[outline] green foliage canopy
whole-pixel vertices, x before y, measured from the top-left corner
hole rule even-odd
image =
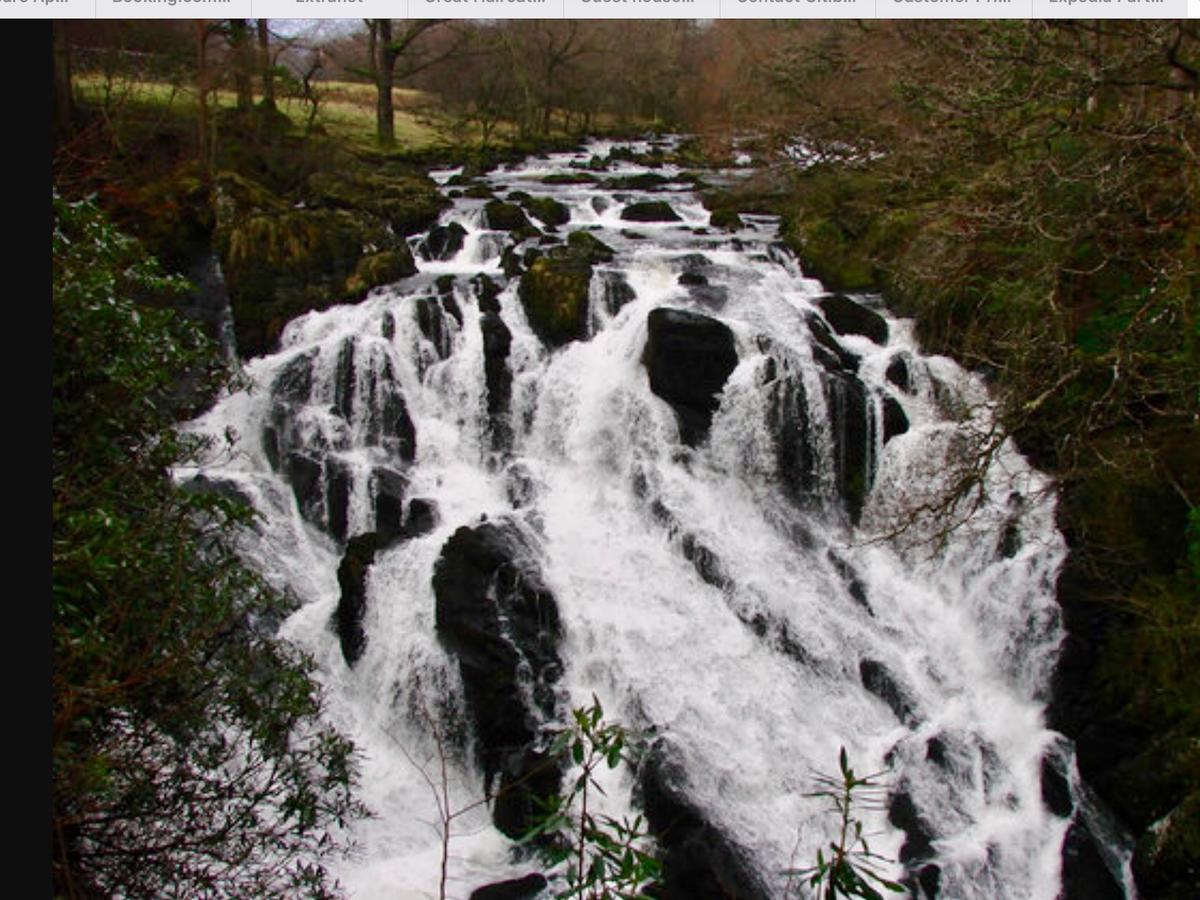
[[[250,520],[251,510],[228,496],[179,490],[171,481],[171,468],[194,459],[205,442],[176,430],[176,421],[230,381],[200,330],[169,310],[148,303],[187,289],[183,280],[165,275],[136,242],[118,233],[89,201],[70,203],[54,197],[52,430],[53,880],[58,896],[332,896],[324,861],[343,848],[337,829],[366,812],[354,794],[356,775],[352,744],[319,721],[321,697],[311,678],[312,661],[272,634],[290,605],[239,562],[229,537]]]

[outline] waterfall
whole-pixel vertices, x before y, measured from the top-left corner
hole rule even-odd
[[[813,790],[814,772],[834,772],[841,747],[860,773],[886,770],[889,804],[861,813],[872,847],[916,897],[1056,899],[1062,882],[1064,837],[1079,815],[1070,745],[1043,724],[1050,675],[1063,633],[1053,589],[1066,547],[1054,524],[1053,486],[1007,442],[989,442],[993,411],[984,385],[947,359],[923,354],[910,327],[871,296],[836,297],[801,272],[769,216],[746,216],[736,233],[718,230],[679,171],[625,161],[576,184],[545,177],[578,172],[612,144],[598,145],[494,171],[480,180],[501,199],[513,192],[560,201],[571,221],[517,237],[489,222],[482,199],[459,198],[432,233],[412,239],[421,273],[351,304],[305,315],[286,325],[278,352],[245,364],[252,387],[226,397],[189,428],[235,440],[193,472],[237,491],[262,514],[241,549],[268,580],[300,601],[282,633],[316,657],[331,720],[360,746],[365,799],[377,816],[353,826],[360,851],[334,872],[352,898],[436,897],[442,849],[435,795],[444,756],[451,807],[467,810],[451,824],[448,896],[465,899],[476,887],[537,869],[512,850],[523,812],[510,802],[483,803],[487,786],[519,784],[552,728],[593,697],[651,748],[655,764],[607,772],[603,808],[621,815],[665,793],[704,825],[714,865],[745,872],[744,896],[801,896],[785,870],[810,865],[837,825]],[[588,233],[610,252],[589,258],[578,339],[548,342],[520,282],[573,231]],[[975,493],[929,516],[964,461],[986,447]],[[629,188],[602,179],[658,173],[663,183]]]

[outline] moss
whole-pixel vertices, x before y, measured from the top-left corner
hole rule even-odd
[[[727,230],[739,230],[745,226],[738,212],[729,208],[719,208],[712,212],[710,218],[710,225],[715,228],[719,228]]]
[[[552,197],[528,197],[521,202],[527,212],[547,226],[565,225],[570,219],[570,213],[566,206]]]
[[[232,306],[239,349],[246,356],[267,351],[286,320],[311,309],[318,309],[361,292],[412,266],[407,248],[386,221],[362,209],[296,208],[249,179],[227,173],[218,178],[217,223],[213,241],[221,259]],[[377,258],[360,268],[363,255]]]
[[[533,260],[521,281],[518,293],[531,327],[541,340],[551,347],[557,347],[586,336],[589,288],[592,269],[590,263],[582,254],[566,253],[552,258],[544,256]]]
[[[518,231],[529,227],[530,223],[519,206],[498,200],[491,200],[484,206],[484,217],[488,228],[496,230],[511,231]]]
[[[415,274],[417,270],[410,251],[406,247],[377,253],[362,257],[358,262],[354,271],[346,281],[344,292],[348,297],[360,298],[374,287],[393,283],[401,279]]]
[[[566,241],[568,248],[578,253],[592,263],[599,262],[610,262],[615,256],[615,251],[588,231],[582,230],[571,231]]]
[[[449,204],[429,178],[395,174],[378,174],[352,170],[348,172],[318,172],[310,177],[303,192],[306,202],[310,207],[364,212],[383,220],[399,235],[411,235],[435,225],[439,213]]]

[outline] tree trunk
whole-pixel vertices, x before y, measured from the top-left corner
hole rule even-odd
[[[259,59],[262,87],[262,106],[267,109],[274,109],[276,104],[273,66],[270,51],[270,40],[268,26],[269,20],[259,18],[257,22],[257,31]]]
[[[69,45],[65,29],[65,20],[55,19],[52,22],[52,38],[53,74],[54,139],[56,147],[69,137],[74,127],[74,103],[71,74]]]
[[[374,64],[377,92],[377,138],[381,146],[390,147],[394,145],[395,139],[393,99],[394,68],[396,53],[393,46],[392,24],[390,19],[381,19],[377,21],[376,57]]]
[[[253,108],[252,51],[246,19],[230,19],[229,24],[229,39],[232,51],[234,78],[238,112],[243,115],[249,114]]]
[[[206,180],[211,179],[212,169],[212,156],[210,144],[211,122],[208,104],[210,75],[207,63],[208,26],[206,20],[195,20],[196,50],[197,118],[197,131],[198,159],[202,173]]]

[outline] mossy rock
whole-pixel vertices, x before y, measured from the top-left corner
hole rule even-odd
[[[416,274],[417,269],[411,253],[405,245],[392,250],[385,251],[362,257],[358,262],[354,271],[346,282],[344,292],[348,297],[361,298],[374,287],[393,283],[403,278]]]
[[[617,190],[655,190],[671,182],[669,178],[654,172],[623,176],[616,176],[605,179],[602,184],[606,189]]]
[[[218,228],[227,227],[232,223],[256,215],[282,214],[290,209],[291,205],[258,182],[231,171],[224,171],[217,174],[214,179],[216,224]]]
[[[553,256],[543,256],[533,260],[521,280],[518,295],[524,307],[530,326],[542,341],[551,347],[560,347],[571,341],[586,337],[589,290],[592,266],[584,254],[561,246]]]
[[[732,209],[717,209],[712,212],[710,218],[710,227],[719,228],[732,231],[738,230],[743,228],[744,224],[738,213]]]
[[[567,224],[570,220],[570,212],[564,204],[551,197],[527,197],[522,204],[527,212],[547,226],[557,226]]]
[[[138,237],[153,254],[169,266],[182,267],[197,247],[206,243],[214,225],[214,213],[211,194],[202,178],[197,164],[187,164],[163,177],[155,179],[131,191],[112,189],[103,197],[113,220]]]
[[[484,220],[489,229],[515,232],[532,226],[519,206],[499,200],[491,200],[484,206]]]
[[[441,195],[432,179],[410,175],[389,175],[351,170],[342,172],[318,172],[309,177],[303,192],[306,204],[311,208],[340,210],[368,213],[383,220],[399,235],[409,235],[426,230],[435,223],[440,213],[450,202]]]
[[[322,308],[347,297],[347,283],[356,272],[362,280],[353,282],[354,295],[371,280],[412,264],[406,247],[383,220],[360,210],[294,208],[250,180],[225,174],[218,181],[217,222],[213,241],[220,258],[230,297],[239,349],[244,356],[257,355],[270,349],[275,336],[288,319],[309,310]],[[357,272],[362,256],[395,253],[395,257],[381,257],[361,272]]]
[[[667,201],[643,201],[629,204],[620,213],[621,220],[641,222],[673,222],[682,221],[680,217]]]
[[[462,196],[471,199],[482,199],[489,200],[494,198],[494,193],[492,189],[486,185],[482,184],[475,184],[462,191]]]
[[[796,251],[805,272],[818,279],[832,290],[848,292],[870,291],[877,287],[877,280],[872,263],[846,234],[830,219],[816,219],[798,223],[787,231],[788,244]]]
[[[591,263],[612,261],[615,256],[615,251],[588,231],[582,230],[576,230],[569,234],[567,240],[567,246],[585,258]]]

